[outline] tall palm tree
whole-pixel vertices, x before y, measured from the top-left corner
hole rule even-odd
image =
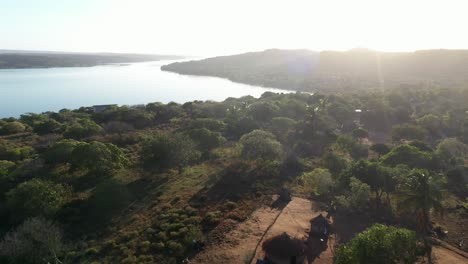
[[[416,225],[417,231],[423,238],[427,256],[429,263],[432,263],[432,249],[429,236],[432,227],[430,219],[430,215],[431,211],[441,213],[443,208],[442,205],[443,191],[442,187],[443,185],[440,177],[436,177],[428,172],[427,170],[415,169],[409,175],[406,184],[401,188],[401,192],[398,194],[399,198],[398,208],[403,212],[409,212],[414,214],[416,218]]]

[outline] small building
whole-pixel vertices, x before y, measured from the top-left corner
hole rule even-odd
[[[96,105],[92,106],[93,111],[96,113],[98,113],[110,108],[115,107],[117,107],[117,104],[110,104],[106,105]]]

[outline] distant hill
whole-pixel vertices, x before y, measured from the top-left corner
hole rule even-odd
[[[112,63],[122,63],[139,62],[172,59],[181,59],[181,56],[169,55],[137,54],[102,53],[72,53],[58,52],[36,51],[1,50],[0,51],[0,69],[27,68],[38,68],[61,67],[82,67],[93,66]]]
[[[380,52],[364,49],[355,49],[343,52],[333,51],[315,52],[307,50],[283,50],[273,49],[260,52],[252,52],[238,55],[217,57],[196,61],[180,62],[162,66],[162,70],[170,71],[184,74],[212,76],[227,78],[233,81],[257,85],[304,91],[342,91],[351,89],[359,89],[388,88],[406,86],[410,87],[423,85],[453,87],[468,84],[468,50],[428,50],[412,52]]]

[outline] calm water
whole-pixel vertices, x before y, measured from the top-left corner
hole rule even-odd
[[[221,101],[229,97],[238,97],[246,95],[259,96],[265,91],[286,92],[281,90],[253,86],[235,83],[220,78],[187,76],[161,71],[160,66],[173,61],[158,61],[156,62],[136,63],[123,66],[118,65],[77,68],[24,69],[0,70],[0,117],[17,117],[21,114],[29,112],[39,113],[46,111],[57,111],[64,108],[73,109],[83,106],[89,106],[101,104],[133,105],[159,101],[165,103],[172,101],[180,103],[196,100],[210,100]]]

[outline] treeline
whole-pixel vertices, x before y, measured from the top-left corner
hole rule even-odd
[[[133,54],[101,53],[94,54],[89,53],[0,53],[0,69],[31,68],[71,67],[85,67],[115,63],[126,63],[152,61],[161,60],[179,59],[183,58],[179,56],[167,55]]]
[[[213,236],[227,221],[242,221],[247,216],[249,202],[276,193],[282,188],[289,188],[298,195],[305,195],[324,202],[339,221],[340,216],[365,215],[371,223],[378,222],[414,230],[400,231],[378,226],[357,238],[372,243],[385,232],[405,235],[407,253],[400,258],[388,250],[387,255],[396,261],[413,260],[430,251],[430,236],[434,236],[433,213],[449,208],[458,221],[466,221],[467,174],[468,142],[468,90],[444,89],[397,90],[334,95],[294,93],[288,94],[265,93],[258,99],[253,97],[229,98],[222,102],[154,103],[131,107],[111,107],[97,114],[90,108],[24,115],[17,119],[9,118],[0,120],[0,206],[2,240],[0,244],[0,259],[6,263],[36,263],[62,261],[80,263],[94,260],[127,263],[176,263],[197,252],[202,241]],[[151,217],[129,230],[135,218],[119,227],[115,219],[136,203],[150,211]],[[356,242],[338,250],[343,254],[337,259],[337,263],[362,263],[358,251],[363,243]],[[140,181],[157,189],[153,197],[134,186]],[[392,242],[396,235],[377,247],[374,253],[380,257]],[[186,194],[199,185],[204,186],[198,194]],[[445,191],[452,202],[445,203]],[[180,186],[185,179],[190,185]],[[442,232],[440,238],[449,239]]]
[[[363,49],[356,49],[344,52],[327,51],[319,52],[314,52],[306,50],[278,50],[274,49],[261,52],[253,52],[231,56],[215,57],[197,61],[179,62],[163,66],[162,70],[175,72],[183,74],[213,76],[227,78],[233,81],[255,85],[310,92],[349,92],[355,90],[369,90],[394,88],[403,86],[409,88],[422,85],[436,87],[462,87],[467,84],[467,73],[468,50],[433,50],[410,52],[379,52]]]

